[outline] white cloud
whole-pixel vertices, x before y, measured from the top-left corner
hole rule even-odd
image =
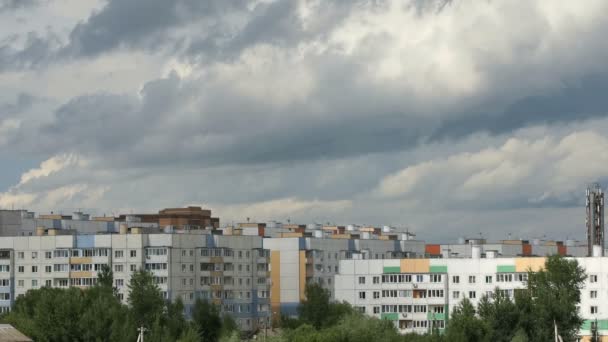
[[[515,200],[522,205],[539,203],[548,200],[574,200],[573,194],[580,194],[588,183],[599,180],[607,175],[608,155],[608,138],[593,131],[578,131],[561,138],[547,137],[534,139],[512,138],[499,147],[492,147],[475,152],[460,153],[439,159],[435,159],[409,166],[394,174],[385,177],[374,192],[382,198],[412,198],[422,200],[432,198],[441,205],[449,207],[461,201],[472,201],[481,205],[511,206]]]

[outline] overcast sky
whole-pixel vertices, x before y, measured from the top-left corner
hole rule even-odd
[[[156,211],[160,208],[190,205],[208,206],[225,223],[245,220],[371,224],[410,227],[421,239],[451,241],[460,236],[513,237],[584,238],[584,196],[587,183],[608,181],[608,1],[523,1],[248,0],[0,0],[0,208],[27,208],[38,212],[84,210],[100,214]]]

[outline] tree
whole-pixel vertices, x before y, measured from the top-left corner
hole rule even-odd
[[[307,283],[305,289],[305,295],[306,299],[302,302],[298,309],[300,320],[313,326],[314,328],[319,329],[326,325],[327,325],[328,314],[330,313],[330,308],[329,301],[330,297],[329,292],[318,284],[314,283]]]
[[[153,281],[153,276],[149,271],[143,270],[138,270],[132,274],[131,279],[128,285],[129,291],[129,296],[128,301],[130,309],[135,321],[139,325],[143,325],[149,328],[151,323],[156,321],[156,318],[162,314],[165,302],[157,285]]]
[[[236,322],[232,316],[228,314],[224,314],[222,317],[222,326],[220,334],[220,336],[231,336],[235,334],[238,335],[240,334],[239,328]]]
[[[548,257],[545,263],[545,269],[538,272],[528,272],[528,289],[534,312],[534,323],[528,336],[533,340],[552,340],[554,333],[554,321],[557,325],[559,333],[565,341],[576,341],[578,331],[583,322],[576,305],[580,303],[581,292],[586,276],[584,270],[575,259],[567,259],[558,255]]]
[[[489,328],[491,341],[502,342],[510,342],[515,333],[515,328],[519,321],[519,314],[516,304],[498,288],[496,288],[491,298],[485,294],[480,300],[477,311],[481,319],[485,321]]]
[[[183,332],[177,341],[178,342],[200,342],[201,338],[197,331],[197,329],[192,325],[188,325]]]
[[[446,333],[447,340],[451,342],[471,342],[490,341],[489,336],[489,327],[485,322],[475,316],[475,309],[469,300],[465,298],[459,304],[453,311]]]
[[[197,298],[194,305],[192,313],[192,319],[202,340],[206,342],[214,342],[218,341],[222,327],[222,321],[220,317],[218,308],[213,304],[209,303],[208,301]]]

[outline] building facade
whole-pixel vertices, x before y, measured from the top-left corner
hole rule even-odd
[[[295,317],[299,303],[305,298],[305,287],[307,282],[314,282],[319,284],[330,291],[331,298],[334,299],[334,277],[339,271],[341,260],[358,259],[381,259],[419,257],[424,255],[424,242],[412,240],[391,240],[318,237],[286,237],[282,238],[264,238],[264,248],[270,251],[271,279],[271,299],[272,313],[275,318],[282,314]]]
[[[340,271],[335,280],[335,296],[337,300],[347,301],[364,313],[380,318],[392,321],[400,333],[426,333],[433,327],[444,329],[448,323],[450,314],[463,298],[468,298],[475,306],[484,295],[490,295],[497,288],[512,299],[515,290],[525,287],[528,269],[538,270],[544,267],[545,257],[496,258],[492,255],[488,258],[407,259],[397,260],[345,260],[340,262]],[[585,321],[579,333],[585,339],[591,335],[591,324],[597,320],[600,335],[608,337],[608,264],[608,257],[584,257],[576,259],[589,275],[581,294],[580,312]]]
[[[87,287],[96,284],[98,273],[103,265],[110,265],[114,274],[114,282],[121,300],[128,301],[128,284],[131,276],[136,270],[145,269],[151,272],[164,297],[169,300],[182,299],[188,316],[197,297],[207,299],[220,307],[222,312],[232,315],[241,329],[247,331],[255,329],[262,324],[267,324],[270,312],[269,253],[262,248],[262,238],[254,236],[226,236],[197,233],[177,234],[158,233],[148,234],[133,228],[127,234],[58,235],[51,229],[46,231],[47,235],[4,237],[0,239],[0,312],[9,311],[17,296],[24,294],[29,290],[44,286],[59,287]]]

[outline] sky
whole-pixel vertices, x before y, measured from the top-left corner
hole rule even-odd
[[[25,208],[38,212],[83,210],[94,213],[154,212],[161,208],[199,205],[212,209],[224,224],[245,220],[390,225],[415,232],[421,240],[455,241],[458,237],[585,239],[585,187],[592,183],[608,184],[608,41],[608,1],[350,0],[0,0],[0,208]]]

